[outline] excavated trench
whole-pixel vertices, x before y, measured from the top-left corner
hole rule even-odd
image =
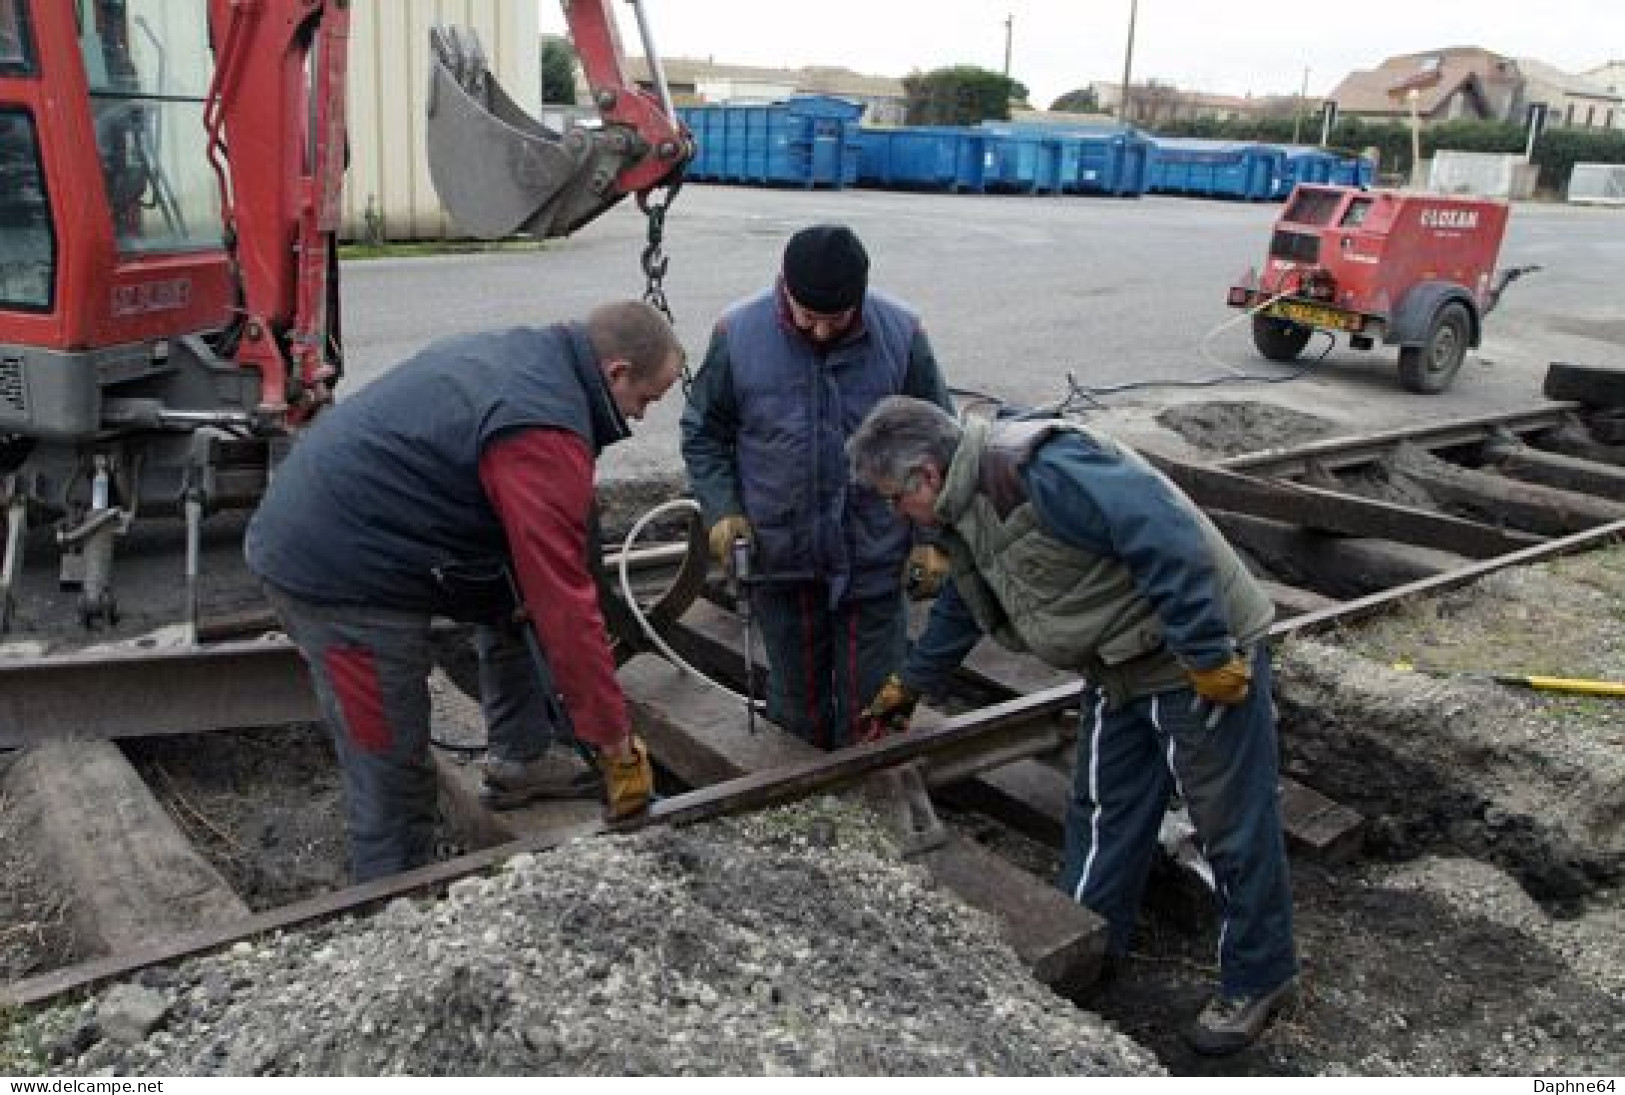
[[[1172,1018],[1195,1010],[1211,974],[1215,924],[1201,888],[1171,865],[1160,866],[1148,897],[1142,945],[1125,971],[1073,995],[1150,1048],[1174,1072],[1498,1071],[1619,1071],[1624,987],[1605,967],[1624,968],[1616,935],[1625,846],[1620,700],[1513,693],[1502,685],[1394,669],[1396,661],[1432,663],[1429,668],[1625,679],[1625,556],[1610,548],[1414,597],[1363,623],[1282,640],[1276,663],[1284,773],[1364,817],[1352,860],[1294,857],[1308,1001],[1257,1050],[1225,1065],[1192,1059],[1179,1045]],[[176,824],[252,910],[266,910],[337,888],[345,874],[337,773],[328,743],[313,726],[127,741],[123,749]],[[1210,510],[1261,575],[1323,599],[1350,601],[1472,562],[1467,555],[1369,540],[1299,529],[1267,517]],[[37,859],[25,790],[11,786],[16,757],[0,753],[0,859],[23,887],[11,887],[0,910],[0,972],[10,981],[93,955],[73,927],[73,896],[55,886],[50,865]],[[1218,457],[1286,448],[1328,435],[1320,419],[1252,404],[1209,404],[1164,411],[1161,425]],[[1044,878],[1057,869],[1054,827],[969,807],[955,797],[940,808],[954,829]],[[1438,499],[1380,458],[1308,475],[1349,495],[1479,519],[1483,508]],[[1449,1016],[1450,991],[1434,1004],[1382,966],[1397,951],[1436,965],[1437,977],[1482,1002],[1470,1015]],[[1539,981],[1542,1038],[1501,1038],[1518,1014],[1517,976]],[[636,486],[604,519],[610,543],[647,504],[670,496],[671,483]],[[980,708],[1008,693],[967,675],[940,704],[948,712]],[[453,638],[442,658],[452,680],[470,681],[468,651]],[[1538,905],[1512,924],[1485,911],[1517,900],[1500,878]],[[1467,465],[1483,465],[1480,441],[1444,450]],[[465,836],[447,825],[440,850],[448,858],[468,848]],[[1067,773],[1063,754],[1038,759]],[[1380,1011],[1351,1022],[1349,1008]]]

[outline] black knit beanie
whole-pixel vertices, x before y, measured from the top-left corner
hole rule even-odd
[[[850,229],[841,225],[816,225],[797,232],[787,244],[784,255],[783,272],[786,288],[795,301],[810,311],[825,314],[837,313],[859,305],[867,289],[868,258],[862,243]]]

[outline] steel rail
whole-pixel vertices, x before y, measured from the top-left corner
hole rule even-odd
[[[192,646],[144,646],[141,639],[70,652],[19,657],[0,657],[0,748],[15,748],[63,738],[104,739],[167,735],[311,722],[321,718],[307,670],[297,649],[284,635],[278,634]],[[659,626],[667,627],[693,603],[704,582],[707,556],[696,531],[686,544],[659,545],[630,553],[627,564],[640,570],[672,566],[675,576],[646,612]],[[262,631],[280,626],[274,619],[249,613],[199,626],[201,634],[230,627]],[[635,623],[621,621],[619,653],[629,656],[647,641]],[[610,603],[621,615],[627,612],[617,595]],[[620,563],[620,551],[606,555],[606,563]]]
[[[1214,461],[1212,466],[1230,471],[1277,476],[1302,475],[1314,466],[1335,470],[1371,463],[1397,444],[1406,443],[1432,450],[1482,443],[1498,431],[1525,434],[1557,427],[1564,416],[1584,409],[1580,403],[1549,403],[1534,408],[1361,435],[1328,439],[1283,449],[1265,450]]]
[[[101,739],[202,732],[219,729],[282,725],[314,721],[320,717],[308,673],[296,647],[283,636],[194,647],[93,649],[38,657],[0,659],[0,747],[13,748],[64,738]]]
[[[1458,588],[1499,570],[1541,561],[1601,546],[1611,540],[1625,539],[1625,520],[1612,522],[1491,559],[1484,560],[1430,577],[1343,602],[1331,607],[1280,621],[1272,626],[1268,637],[1273,641],[1297,635],[1312,634],[1390,610],[1409,600]]]
[[[0,987],[0,1005],[31,1006],[152,966],[191,957],[253,937],[371,908],[395,898],[433,892],[458,879],[490,869],[517,854],[546,850],[571,840],[664,825],[690,824],[791,801],[849,784],[872,773],[936,754],[965,749],[981,738],[995,738],[1009,729],[1050,715],[1076,702],[1082,686],[1076,681],[951,718],[939,724],[870,744],[853,746],[798,763],[742,776],[656,802],[645,815],[617,825],[595,822],[546,831],[407,872],[329,893],[236,921],[154,943],[129,953],[94,959]]]

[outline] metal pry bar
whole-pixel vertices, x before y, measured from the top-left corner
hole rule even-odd
[[[754,694],[755,675],[753,661],[753,615],[749,585],[751,544],[745,536],[736,536],[730,546],[730,575],[736,604],[743,625],[745,694],[748,733],[755,734],[756,701]]]

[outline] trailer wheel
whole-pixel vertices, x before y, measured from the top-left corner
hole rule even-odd
[[[1402,386],[1410,391],[1429,394],[1441,393],[1452,383],[1464,360],[1470,335],[1470,318],[1464,306],[1458,302],[1451,302],[1440,308],[1435,315],[1426,342],[1422,346],[1401,348],[1399,355],[1399,374]]]
[[[1312,332],[1311,328],[1285,320],[1255,314],[1253,318],[1253,334],[1255,345],[1262,356],[1274,361],[1289,362],[1295,360],[1308,342]]]

